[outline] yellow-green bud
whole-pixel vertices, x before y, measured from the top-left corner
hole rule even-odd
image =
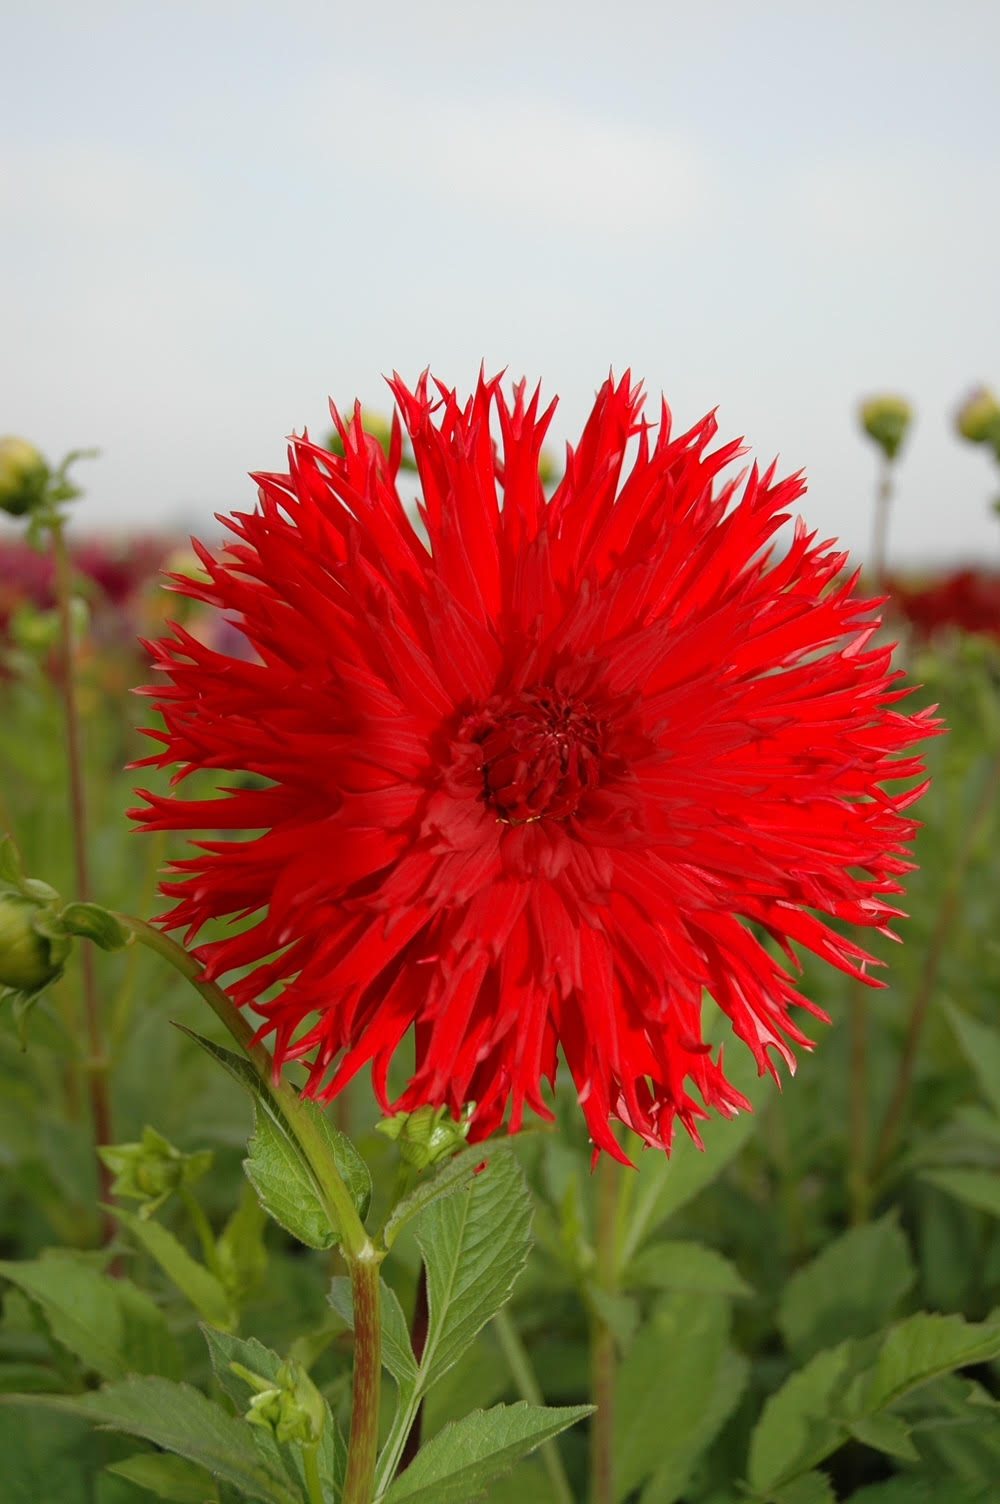
[[[558,469],[556,461],[548,450],[543,449],[540,454],[538,464],[539,480],[544,487],[548,487],[554,484],[558,478]]]
[[[297,1442],[307,1447],[315,1447],[321,1439],[326,1421],[326,1405],[321,1394],[302,1365],[292,1358],[282,1363],[274,1379],[266,1378],[235,1362],[229,1368],[256,1391],[245,1415],[247,1421],[270,1430],[279,1443]]]
[[[959,435],[973,443],[991,443],[1000,451],[1000,405],[992,392],[984,387],[973,390],[955,414],[955,424]]]
[[[175,1190],[195,1184],[210,1168],[213,1156],[210,1150],[183,1153],[153,1128],[145,1126],[141,1141],[98,1147],[100,1159],[116,1176],[111,1188],[112,1193],[145,1202],[138,1215],[147,1219]]]
[[[404,1164],[421,1171],[451,1156],[465,1146],[470,1124],[468,1115],[464,1121],[457,1121],[451,1117],[446,1107],[423,1106],[410,1113],[402,1112],[381,1121],[377,1126],[378,1130],[397,1143]],[[471,1115],[471,1107],[465,1110]]]
[[[50,475],[49,468],[40,452],[26,440],[12,436],[0,439],[0,509],[13,516],[22,516],[33,510],[44,498]]]
[[[894,460],[904,439],[912,419],[911,406],[899,396],[882,395],[865,400],[860,407],[860,418],[864,430],[880,447],[889,461]]]
[[[70,936],[48,932],[46,921],[50,916],[49,906],[21,894],[0,891],[0,986],[28,994],[37,992],[60,976],[71,948]]]

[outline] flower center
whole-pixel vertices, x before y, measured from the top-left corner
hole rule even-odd
[[[573,815],[585,793],[598,786],[603,742],[603,726],[582,702],[540,686],[489,702],[482,712],[471,738],[482,748],[482,774],[485,798],[504,824],[523,824],[545,817],[559,819]]]

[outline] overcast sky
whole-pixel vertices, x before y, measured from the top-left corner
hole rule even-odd
[[[389,408],[380,376],[394,367],[413,380],[424,366],[465,392],[481,365],[528,377],[562,399],[552,434],[572,439],[608,369],[630,366],[685,424],[718,405],[724,437],[744,433],[759,457],[809,471],[808,521],[864,552],[876,455],[856,430],[857,399],[882,389],[907,395],[918,417],[901,462],[891,548],[896,559],[977,557],[1000,565],[1000,524],[987,508],[999,482],[985,455],[952,437],[953,407],[974,383],[1000,384],[1000,6],[984,0],[756,4],[749,0],[572,3],[286,0],[6,1],[0,103],[0,431],[27,435],[54,458],[71,445],[99,444],[78,524],[150,527],[168,522],[214,534],[211,512],[253,505],[248,469],[281,467],[290,429],[325,428],[325,397]]]

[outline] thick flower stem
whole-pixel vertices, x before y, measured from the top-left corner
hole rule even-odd
[[[56,520],[50,524],[56,598],[60,628],[62,668],[61,683],[65,721],[76,895],[80,903],[90,900],[84,760],[76,688],[72,617],[72,577],[62,521]],[[84,1027],[87,1043],[86,1075],[95,1145],[113,1143],[109,1087],[109,1061],[104,1038],[92,947],[84,944],[80,949],[84,1013]],[[99,1200],[106,1204],[110,1199],[111,1171],[99,1160],[98,1166]],[[102,1225],[104,1241],[109,1241],[114,1232],[114,1219],[105,1212]]]
[[[342,1504],[371,1504],[377,1456],[381,1371],[380,1256],[370,1244],[368,1254],[348,1260],[353,1292],[354,1326],[354,1364],[351,1421],[348,1449],[348,1457]]]
[[[372,1504],[377,1449],[381,1382],[381,1326],[379,1269],[383,1256],[371,1241],[326,1142],[294,1088],[276,1076],[271,1053],[254,1038],[253,1028],[221,987],[203,978],[201,962],[164,933],[141,919],[119,913],[118,920],[131,931],[137,941],[167,960],[203,997],[249,1059],[263,1084],[274,1095],[313,1173],[315,1186],[332,1228],[338,1232],[352,1284],[355,1319],[354,1380],[347,1466],[342,1504]]]
[[[591,1316],[591,1398],[596,1407],[591,1423],[591,1504],[615,1504],[613,1435],[616,1368],[615,1335],[599,1311],[593,1310]],[[597,1168],[596,1249],[596,1283],[605,1294],[612,1295],[616,1291],[618,1272],[616,1252],[617,1206],[620,1189],[621,1167],[611,1156],[603,1153]]]
[[[1000,752],[994,758],[981,794],[965,832],[945,889],[929,944],[920,984],[914,999],[894,1089],[886,1113],[872,1165],[872,1177],[876,1177],[886,1168],[892,1156],[912,1085],[920,1041],[935,991],[946,945],[959,912],[962,884],[971,860],[991,818],[1000,788]]]

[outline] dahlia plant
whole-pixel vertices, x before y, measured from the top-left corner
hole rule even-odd
[[[110,1252],[125,1238],[147,1251],[205,1318],[213,1371],[230,1409],[154,1366],[89,1358],[103,1387],[38,1400],[155,1444],[118,1471],[164,1498],[249,1497],[281,1504],[457,1504],[482,1497],[519,1458],[542,1446],[550,1500],[574,1497],[552,1437],[587,1418],[593,1504],[623,1504],[647,1475],[615,1450],[627,1413],[617,1365],[631,1338],[620,1285],[653,1211],[630,1197],[634,1163],[735,1130],[714,1124],[752,1110],[753,1080],[794,1071],[807,1020],[828,1021],[797,981],[804,951],[866,988],[879,986],[863,932],[891,935],[916,826],[909,810],[926,786],[918,745],[938,728],[932,710],[910,711],[872,600],[835,546],[790,519],[805,482],[733,467],[742,444],[716,444],[714,415],[678,435],[665,403],[651,422],[633,379],[607,380],[555,487],[543,485],[542,446],[556,405],[483,376],[468,401],[425,375],[412,390],[394,377],[395,418],[381,436],[333,408],[335,444],[292,438],[287,473],[257,475],[258,506],[224,520],[233,540],[168,581],[177,594],[223,615],[228,639],[188,617],[151,642],[154,751],[136,766],[171,772],[169,787],[141,788],[133,818],[145,832],[198,833],[159,885],[169,906],[152,922],[91,903],[78,788],[79,892],[72,903],[25,875],[9,846],[0,873],[0,974],[24,1015],[82,937],[110,950],[142,944],[177,968],[239,1046],[185,1029],[254,1099],[256,1124],[244,1168],[255,1196],[217,1233],[193,1191],[210,1164],[148,1127],[139,1142],[111,1143],[108,1100],[94,1074]],[[548,1407],[504,1305],[528,1254],[532,1205],[516,1153],[517,1139],[553,1141],[560,1069],[586,1132],[596,1191],[596,1246],[576,1235],[564,1200],[563,1249],[584,1297],[591,1334],[591,1404]],[[329,1302],[354,1339],[347,1436],[301,1342],[280,1353],[235,1333],[248,1272],[244,1231],[260,1207],[307,1248],[337,1251]],[[825,1430],[780,1446],[766,1426],[750,1451],[747,1488],[753,1498],[791,1504],[852,1427],[873,1436],[898,1393],[885,1376],[900,1353],[858,1348],[829,1392]],[[465,1415],[419,1444],[426,1398],[491,1319],[522,1400]],[[376,1174],[327,1107],[367,1067],[382,1120]],[[907,1367],[904,1386],[1000,1350],[1000,1328],[962,1326]],[[201,1263],[154,1216],[172,1195],[189,1209]],[[411,1320],[381,1269],[398,1254],[416,1264]],[[45,1309],[45,1280],[9,1263],[5,1275]],[[700,1412],[673,1441],[682,1453],[714,1435]],[[665,1504],[686,1486],[653,1473],[643,1504]],[[401,473],[405,429],[418,496],[415,513]],[[383,1367],[397,1390],[393,1417],[382,1414]],[[703,1395],[717,1429],[735,1402]],[[34,518],[63,546],[58,511]],[[909,1351],[929,1336],[924,1328],[890,1340]],[[112,1266],[107,1301],[131,1288]],[[94,1010],[90,1050],[105,1050]],[[70,689],[71,747],[80,728]]]

